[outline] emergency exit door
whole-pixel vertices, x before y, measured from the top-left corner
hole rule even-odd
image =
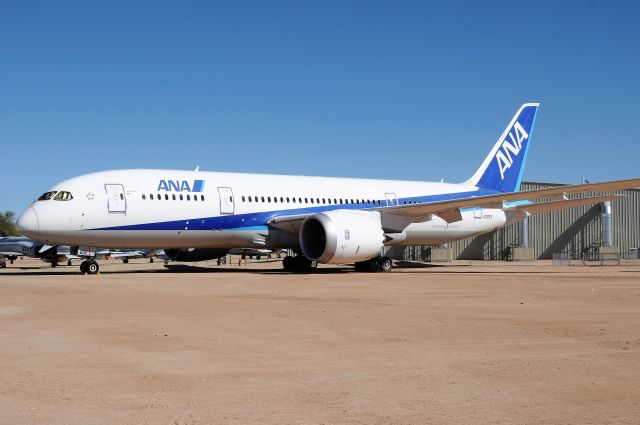
[[[106,184],[105,189],[107,194],[108,208],[109,213],[126,213],[126,200],[124,188],[122,184]]]
[[[228,187],[218,187],[219,196],[220,200],[220,214],[234,214],[234,202],[232,189]]]

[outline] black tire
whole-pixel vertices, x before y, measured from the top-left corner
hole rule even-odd
[[[86,266],[87,268],[87,261],[82,261],[80,265],[80,270],[81,274],[83,274],[87,273]]]
[[[151,257],[149,262],[151,263],[154,263],[154,259],[152,258]]]
[[[53,268],[57,267],[57,263],[56,261],[52,261],[51,263],[51,267]]]
[[[292,271],[294,266],[294,257],[288,256],[286,256],[283,260],[282,265],[283,263],[283,269],[286,271]]]
[[[294,258],[295,263],[295,271],[299,273],[307,273],[311,272],[312,268],[312,261],[303,256],[298,256]]]
[[[378,258],[374,258],[369,260],[369,271],[374,272],[378,272],[381,270],[380,265],[380,259]]]
[[[72,266],[72,261],[69,259],[67,262],[68,267],[69,266]]]
[[[125,258],[121,261],[125,264],[128,264],[129,263],[129,259],[127,258]]]
[[[93,275],[98,273],[99,271],[99,266],[97,262],[93,261],[89,261],[86,266],[86,270],[87,274]]]
[[[391,259],[388,257],[383,257],[379,260],[380,270],[382,272],[389,272],[393,268],[393,264]]]

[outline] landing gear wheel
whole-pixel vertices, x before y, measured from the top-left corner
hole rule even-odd
[[[128,264],[129,263],[129,259],[127,258],[125,258],[121,261],[125,264]]]
[[[388,257],[382,257],[379,261],[379,267],[381,272],[390,272],[393,266],[392,260]]]
[[[149,262],[151,263],[154,263],[154,259],[152,258],[151,257]]]
[[[388,257],[376,257],[365,261],[357,262],[354,264],[356,272],[388,272],[392,269],[393,265],[392,260]]]
[[[313,262],[302,255],[299,255],[294,257],[290,256],[285,257],[283,261],[283,267],[285,271],[300,273],[309,273],[313,268]]]
[[[69,259],[67,262],[68,267],[69,266],[72,266],[72,261]]]
[[[92,275],[97,274],[99,270],[99,266],[98,263],[92,260],[87,262],[86,269],[87,274],[91,274]]]
[[[381,271],[380,264],[380,258],[374,258],[369,260],[369,271],[373,272],[377,272]]]
[[[357,272],[361,272],[368,271],[368,261],[364,261],[360,262],[356,262],[354,265],[356,273]]]
[[[87,269],[86,271],[87,265],[87,261],[82,261],[80,265],[80,270],[81,274],[83,274],[87,273]]]
[[[286,256],[283,260],[282,265],[283,263],[283,269],[286,271],[293,271],[294,263],[294,257],[290,256]]]
[[[51,267],[53,268],[57,267],[57,263],[56,261],[52,261],[51,263]]]

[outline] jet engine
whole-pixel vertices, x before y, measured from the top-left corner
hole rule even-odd
[[[363,261],[376,256],[383,247],[384,235],[381,224],[380,212],[339,210],[319,213],[306,217],[301,226],[299,236],[299,241],[303,254],[310,260],[328,264],[342,264]]]
[[[228,253],[229,249],[219,248],[185,248],[181,249],[177,248],[171,249],[164,249],[165,255],[172,261],[193,262],[202,261],[220,258],[224,256]]]

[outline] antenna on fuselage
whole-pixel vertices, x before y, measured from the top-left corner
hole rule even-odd
[[[199,165],[197,165],[194,171],[197,172],[199,171]]]

